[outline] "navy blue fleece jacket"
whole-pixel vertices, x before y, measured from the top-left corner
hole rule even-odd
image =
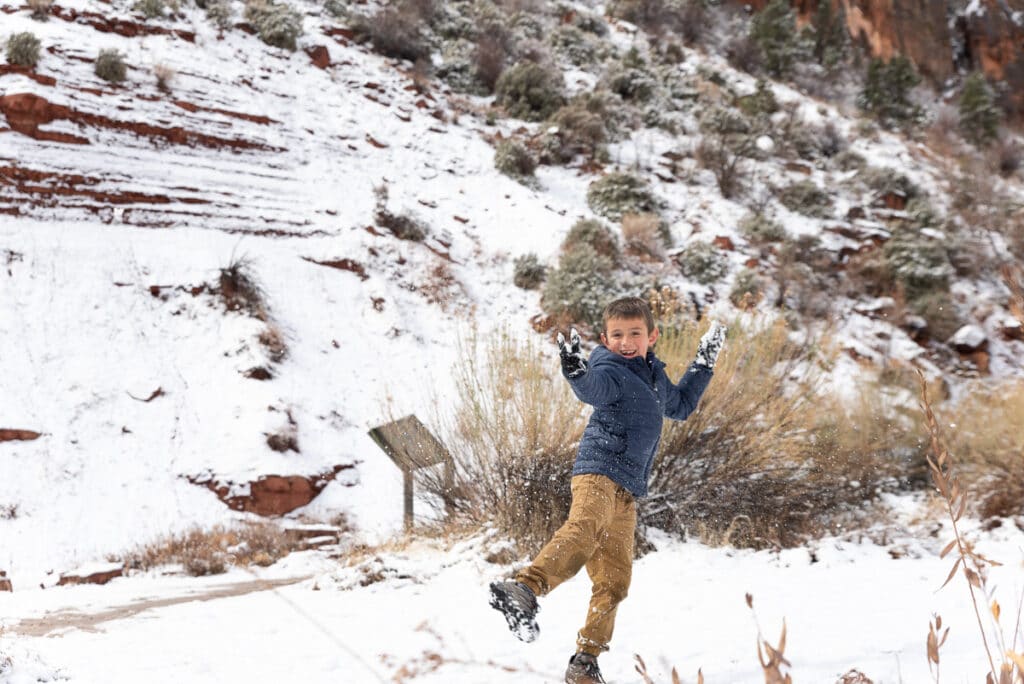
[[[612,352],[603,346],[597,346],[590,355],[587,372],[576,378],[567,378],[575,394],[582,401],[595,407],[582,437],[572,474],[603,474],[638,497],[646,496],[648,479],[661,434],[663,416],[677,420],[685,420],[695,409],[712,376],[712,370],[700,364],[692,364],[677,384],[672,383],[665,372],[665,364],[649,350],[646,359],[636,358],[628,359]]]

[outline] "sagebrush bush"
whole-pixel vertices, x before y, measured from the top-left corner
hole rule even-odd
[[[584,67],[598,62],[601,51],[601,43],[590,34],[572,25],[562,25],[552,33],[551,40],[556,52],[566,58],[574,65]]]
[[[717,247],[709,242],[698,241],[692,243],[682,250],[677,257],[677,262],[683,274],[700,283],[707,285],[713,284],[722,278],[727,272],[727,259]]]
[[[613,221],[620,221],[626,213],[659,213],[661,202],[654,196],[645,180],[638,176],[628,173],[612,172],[592,182],[587,190],[587,204],[594,212]]]
[[[445,441],[457,465],[455,496],[450,498],[456,518],[481,527],[489,525],[516,542],[520,554],[534,555],[566,519],[571,498],[569,486],[576,447],[585,425],[584,407],[558,375],[558,366],[548,347],[543,348],[533,339],[506,331],[483,338],[476,334],[459,337],[468,341],[460,352],[460,362],[453,367],[457,395],[451,412],[437,419],[444,427]],[[437,401],[436,407],[448,406],[450,402]],[[434,487],[435,493],[443,495],[443,488]]]
[[[764,79],[759,79],[756,84],[755,93],[737,98],[736,105],[746,116],[754,118],[768,116],[778,111],[780,106],[772,88]]]
[[[844,150],[835,155],[832,159],[832,163],[839,169],[845,171],[864,169],[867,165],[867,160],[860,154],[851,150]]]
[[[530,121],[543,121],[565,103],[563,92],[563,78],[560,71],[532,62],[521,62],[503,72],[495,86],[496,104],[504,108],[510,116]]]
[[[230,0],[211,0],[207,5],[205,9],[206,15],[219,29],[224,30],[230,28],[233,22],[234,14],[234,9]]]
[[[760,302],[764,295],[764,282],[754,269],[744,268],[737,274],[729,294],[730,301],[740,309],[751,309]]]
[[[605,116],[599,111],[593,111],[587,107],[588,101],[577,99],[556,111],[549,121],[550,125],[544,136],[543,145],[545,157],[550,163],[567,164],[581,154],[592,161],[605,155],[605,143],[608,138]]]
[[[745,236],[754,243],[762,243],[781,242],[788,239],[789,235],[785,228],[770,216],[762,212],[752,212],[741,220],[738,227]]]
[[[500,141],[496,147],[494,159],[496,170],[510,177],[520,181],[533,177],[537,164],[530,152],[523,144],[513,139],[508,139]]]
[[[294,51],[297,47],[297,39],[302,33],[302,14],[296,9],[285,3],[279,3],[272,0],[250,0],[246,6],[245,16],[247,20],[253,24],[260,39],[265,43],[272,46]]]
[[[422,5],[408,0],[403,0],[387,6],[372,16],[361,16],[353,20],[352,29],[360,36],[370,40],[375,50],[385,56],[413,61],[430,56],[430,47],[423,31],[426,21]]]
[[[646,63],[635,48],[631,48],[623,57],[621,61],[613,63],[604,76],[603,83],[608,90],[618,95],[625,101],[637,103],[649,101],[657,90],[658,84],[656,77],[650,71]]]
[[[922,191],[907,176],[890,167],[868,167],[858,175],[861,181],[870,189],[879,195],[892,192],[903,195],[909,201],[920,195]]]
[[[641,521],[672,533],[695,536],[709,544],[759,548],[797,545],[859,521],[872,522],[870,505],[899,472],[904,448],[919,442],[912,421],[903,426],[866,382],[861,402],[851,403],[821,392],[820,369],[832,357],[824,340],[793,340],[784,322],[757,321],[752,328],[731,324],[728,341],[715,369],[715,376],[696,412],[684,422],[666,421],[651,477],[651,495],[640,503]],[[657,344],[658,357],[665,361],[670,378],[679,377],[689,365],[704,327],[693,323],[661,336]]]
[[[802,180],[793,183],[779,190],[777,195],[780,202],[790,210],[807,216],[819,218],[830,218],[833,213],[833,206],[829,195],[812,181]]]
[[[610,258],[600,254],[590,244],[578,244],[561,253],[558,267],[549,273],[543,289],[541,303],[544,310],[560,321],[583,323],[594,329],[600,329],[602,308],[617,294],[617,287],[612,277],[614,264]]]
[[[907,306],[910,311],[924,319],[927,324],[927,332],[930,337],[941,342],[948,341],[965,323],[948,291],[940,289],[922,293],[907,301]]]
[[[571,227],[562,243],[562,251],[571,250],[580,245],[587,245],[594,249],[598,254],[611,260],[613,264],[618,262],[621,254],[618,241],[608,226],[603,221],[592,219],[580,219]]]
[[[8,63],[15,65],[30,67],[35,67],[39,60],[41,43],[32,32],[22,32],[11,35],[6,42],[6,58]]]
[[[138,0],[132,5],[132,9],[140,13],[147,19],[153,19],[162,18],[166,12],[167,6],[163,0]]]
[[[99,53],[94,66],[94,71],[97,76],[110,83],[117,83],[125,81],[127,77],[127,66],[121,53],[115,49],[103,49]]]
[[[545,278],[547,269],[539,260],[536,254],[532,253],[528,253],[518,257],[514,261],[513,272],[513,282],[515,286],[523,289],[530,290],[537,289],[543,282]]]
[[[301,548],[300,541],[291,538],[275,524],[261,523],[228,528],[220,525],[207,529],[196,528],[181,534],[166,537],[127,553],[124,559],[126,566],[134,569],[147,570],[170,564],[181,564],[189,575],[200,576],[224,573],[232,566],[244,567],[250,565],[269,566],[292,551]]]

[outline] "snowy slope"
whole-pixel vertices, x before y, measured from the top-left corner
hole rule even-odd
[[[454,95],[438,84],[421,93],[405,65],[378,56],[340,35],[315,3],[306,3],[304,48],[292,54],[268,46],[240,30],[219,34],[196,7],[154,25],[171,32],[127,36],[108,29],[114,18],[137,25],[130,11],[95,0],[69,0],[48,23],[33,22],[19,5],[0,4],[0,36],[31,29],[44,43],[36,78],[16,70],[0,70],[0,97],[16,97],[55,117],[26,133],[0,120],[0,373],[0,428],[39,431],[37,440],[0,443],[0,509],[17,513],[0,521],[0,563],[16,589],[0,595],[2,627],[66,606],[86,610],[251,578],[240,571],[208,582],[146,576],[117,580],[106,588],[34,589],[56,574],[179,530],[242,518],[189,478],[209,475],[240,490],[265,474],[312,475],[350,465],[297,515],[326,520],[345,512],[363,542],[385,539],[401,525],[401,476],[365,433],[391,416],[415,413],[429,421],[434,403],[449,403],[456,344],[473,322],[485,331],[507,322],[516,334],[533,335],[527,320],[540,311],[536,295],[510,287],[512,258],[529,251],[554,264],[562,237],[577,218],[591,215],[584,199],[592,174],[542,166],[533,190],[495,172],[490,137],[519,128],[517,120],[486,125],[482,100]],[[408,561],[412,579],[348,588],[346,576],[305,555],[284,560],[269,576],[319,575],[317,579],[272,593],[171,606],[58,639],[24,637],[0,650],[15,659],[14,682],[59,673],[75,682],[109,681],[113,659],[125,681],[244,681],[269,672],[285,677],[302,660],[304,681],[377,681],[416,669],[418,681],[549,681],[560,676],[588,584],[579,577],[545,605],[544,638],[532,651],[511,640],[483,600],[482,586],[509,569],[480,562],[478,549],[426,550]],[[824,551],[812,566],[803,549],[778,555],[738,553],[669,544],[643,560],[607,671],[621,681],[632,678],[631,652],[641,653],[663,681],[672,662],[690,679],[701,665],[712,682],[756,682],[752,623],[741,600],[753,592],[769,639],[787,616],[798,681],[832,681],[848,667],[860,667],[880,681],[926,682],[922,641],[930,611],[939,609],[952,625],[950,681],[976,680],[981,662],[961,593],[930,594],[946,574],[929,543],[916,559],[893,560],[869,543]],[[747,209],[721,199],[708,173],[692,167],[690,182],[652,176],[677,245],[726,235],[741,247],[728,255],[733,273],[749,258],[735,225]],[[941,198],[947,170],[913,143],[884,133],[853,144],[868,159],[895,166]],[[695,136],[644,130],[611,147],[612,167],[656,171],[664,153],[693,148]],[[221,269],[244,256],[266,295],[268,322],[232,311],[212,292]],[[904,333],[851,309],[843,342],[869,357],[882,332],[897,359],[924,353]],[[431,229],[424,243],[404,241],[374,226],[374,187],[387,185],[390,210],[418,215]],[[113,89],[94,76],[90,59],[109,46],[127,54],[130,84]],[[682,74],[717,68],[741,91],[753,91],[754,79],[690,51]],[[835,109],[778,86],[779,97],[799,100],[808,119],[826,117],[848,132],[856,128]],[[856,246],[812,219],[784,214],[790,232],[822,235],[831,249]],[[294,420],[300,452],[275,453],[265,438],[286,426]],[[993,370],[1017,370],[1024,345],[994,344]],[[270,326],[282,332],[288,355],[275,365],[257,339]],[[1019,568],[1019,536],[992,539],[1010,572]],[[755,164],[755,176],[778,183],[800,177],[767,162]],[[158,91],[151,70],[158,63],[176,70],[170,95]],[[667,268],[663,276],[682,290],[708,297],[708,290]],[[835,377],[841,387],[859,367],[844,356]],[[326,48],[332,65],[320,70],[304,50]],[[453,612],[450,599],[468,588],[481,593]],[[254,366],[270,367],[275,378],[262,382],[244,376]],[[814,170],[815,181],[839,188],[839,174]],[[615,27],[614,40],[623,47],[635,42],[628,27]],[[839,213],[866,198],[838,196]],[[996,302],[1000,293],[983,289],[967,296]],[[1019,596],[1019,575],[1009,575],[1002,586]],[[655,586],[669,586],[670,612]],[[732,314],[719,294],[715,311]]]

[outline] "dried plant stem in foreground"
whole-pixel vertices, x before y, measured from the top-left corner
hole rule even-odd
[[[976,589],[988,597],[987,570],[1000,564],[977,553],[970,542],[964,539],[957,525],[968,505],[969,497],[961,488],[959,479],[954,471],[954,462],[943,438],[929,400],[926,381],[922,372],[918,370],[921,387],[921,403],[931,440],[931,452],[926,457],[933,481],[943,499],[952,524],[954,537],[941,551],[940,558],[945,558],[952,550],[957,550],[957,558],[942,586],[946,586],[961,568],[966,580],[990,669],[986,677],[986,684],[1007,684],[1024,683],[1024,659],[1007,647],[1002,630],[999,626],[1000,606],[994,599],[991,604],[990,612],[995,621],[995,633],[998,639],[1001,653],[1006,654],[1000,663],[998,674],[986,630],[983,624]],[[930,628],[928,643],[929,666],[938,664],[938,649],[945,640],[946,634],[939,641],[936,631],[941,628],[941,620],[936,616],[936,624]],[[1019,614],[1017,624],[1019,631],[1020,621]],[[935,676],[938,682],[937,670]]]
[[[786,645],[786,625],[784,620],[778,645],[774,647],[762,636],[762,632],[753,607],[753,596],[747,592],[745,598],[748,606],[754,615],[755,623],[757,625],[758,637],[757,651],[759,660],[765,676],[765,684],[794,684],[790,673],[783,674],[780,669],[783,665],[788,668],[792,666],[784,656],[784,652]],[[762,643],[764,648],[762,653]]]

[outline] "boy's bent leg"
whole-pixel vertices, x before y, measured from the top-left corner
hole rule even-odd
[[[574,476],[571,483],[572,502],[568,518],[534,559],[531,565],[517,573],[515,579],[527,586],[538,596],[546,594],[566,580],[572,577],[590,560],[598,546],[598,536],[612,521],[615,504],[615,491],[618,487],[613,481],[602,475],[587,474]]]
[[[627,595],[631,580],[635,529],[636,525],[636,506],[632,496],[621,488],[616,492],[614,517],[599,539],[598,548],[585,566],[593,583],[592,594],[585,625],[578,635],[577,650],[597,656],[607,649],[612,637],[617,606]]]

